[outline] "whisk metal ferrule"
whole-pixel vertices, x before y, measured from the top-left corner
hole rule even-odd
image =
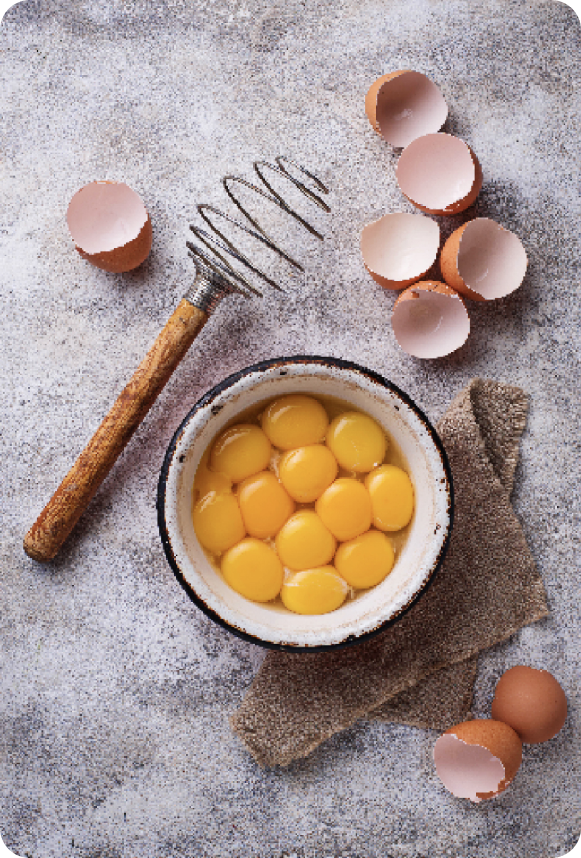
[[[229,294],[235,291],[227,281],[218,274],[209,270],[198,268],[195,279],[193,283],[184,296],[189,303],[201,310],[208,316],[214,311],[222,299]]]

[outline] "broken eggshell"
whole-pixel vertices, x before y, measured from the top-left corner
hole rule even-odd
[[[551,739],[562,729],[567,717],[567,700],[563,688],[550,672],[518,664],[505,672],[497,684],[491,710],[492,717],[503,721],[512,727],[526,744],[542,743]]]
[[[396,177],[402,193],[417,207],[430,214],[449,215],[462,212],[474,202],[482,186],[482,171],[477,158],[469,146],[459,138],[442,132],[431,134],[427,134],[414,140],[405,148],[400,157],[396,169]]]
[[[447,117],[448,109],[445,99],[436,84],[420,72],[408,70],[400,70],[382,76],[372,84],[365,98],[365,111],[375,131],[394,147],[398,148],[407,146],[414,139],[432,132],[437,132],[443,125]]]
[[[82,187],[72,198],[67,211],[67,223],[71,236],[80,255],[100,269],[117,273],[130,271],[140,265],[150,253],[152,242],[152,230],[150,218],[140,197],[124,183],[97,181]]]
[[[370,87],[365,97],[365,112],[375,132],[381,136],[381,131],[377,119],[377,99],[380,88],[389,81],[401,75],[409,73],[411,70],[398,70],[384,75],[378,78]]]
[[[435,261],[440,243],[440,232],[438,224],[433,220],[422,215],[406,213],[390,213],[364,227],[361,236],[360,245],[365,267],[373,279],[383,287],[394,290],[400,290],[422,278]]]
[[[476,218],[463,225],[452,233],[445,243],[440,259],[442,274],[446,283],[459,292],[474,300],[483,301],[501,298],[510,294],[520,286],[525,275],[527,266],[527,257],[525,249],[517,236],[489,218]]]
[[[466,307],[461,297],[446,284],[436,281],[421,281],[406,289],[397,299],[392,312],[392,326],[397,342],[404,351],[415,357],[428,359],[442,357],[460,348],[467,339],[470,329],[470,321]]]
[[[493,797],[504,791],[514,778],[522,761],[522,743],[516,732],[508,724],[491,719],[474,719],[449,728],[435,743],[433,754],[437,774],[446,788],[458,798],[467,798],[476,803]]]

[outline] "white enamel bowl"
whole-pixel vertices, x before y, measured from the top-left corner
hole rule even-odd
[[[176,432],[167,451],[158,485],[158,518],[161,537],[168,561],[176,576],[194,603],[214,620],[241,637],[264,646],[295,651],[324,650],[360,641],[398,620],[426,588],[443,560],[452,526],[453,496],[450,469],[440,439],[424,414],[400,389],[380,376],[355,364],[332,358],[304,356],[269,360],[242,370],[217,385],[196,403]],[[415,509],[410,532],[391,572],[382,583],[357,595],[330,614],[311,616],[295,615],[276,603],[256,604],[244,598],[231,589],[207,559],[197,540],[192,521],[192,487],[201,456],[220,431],[246,410],[283,394],[300,393],[338,398],[373,416],[384,428],[406,459],[415,492]]]

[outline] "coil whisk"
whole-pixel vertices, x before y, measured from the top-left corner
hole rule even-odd
[[[263,161],[255,162],[254,167],[263,187],[234,176],[224,177],[223,184],[229,198],[246,219],[244,223],[210,205],[198,205],[198,211],[209,230],[191,224],[190,229],[200,244],[187,241],[188,250],[196,266],[196,276],[127,385],[24,539],[24,548],[31,558],[42,562],[52,559],[65,541],[128,441],[179,363],[223,297],[234,292],[244,295],[263,294],[231,263],[236,260],[273,288],[280,289],[279,285],[240,251],[213,221],[220,218],[241,230],[288,262],[295,269],[303,271],[301,264],[278,246],[241,203],[233,189],[238,183],[276,205],[320,240],[323,236],[287,203],[264,175],[265,171],[273,171],[288,180],[309,199],[326,211],[331,210],[321,197],[328,190],[317,177],[288,158],[278,157],[273,164]],[[297,179],[289,170],[290,166],[304,178]]]
[[[232,263],[237,262],[273,288],[283,292],[280,285],[242,252],[214,221],[223,221],[242,231],[276,254],[297,271],[303,272],[304,268],[299,262],[282,249],[242,204],[234,190],[239,184],[272,203],[291,217],[311,234],[321,240],[323,236],[314,226],[293,209],[267,178],[265,172],[271,171],[288,181],[309,200],[328,213],[331,209],[321,196],[328,193],[328,189],[318,177],[300,165],[285,156],[278,156],[273,163],[258,160],[252,165],[263,187],[231,174],[223,178],[222,183],[228,197],[244,217],[246,222],[238,220],[214,206],[202,203],[197,206],[197,211],[209,230],[191,223],[189,228],[199,243],[186,242],[189,254],[195,264],[197,273],[214,282],[220,288],[228,292],[237,292],[247,297],[263,294]],[[290,168],[301,175],[300,179],[291,173]]]

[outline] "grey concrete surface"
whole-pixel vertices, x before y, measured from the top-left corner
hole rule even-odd
[[[0,279],[2,290],[2,647],[0,832],[7,846],[24,858],[340,858],[554,858],[572,849],[581,831],[579,488],[579,275],[579,121],[580,23],[570,8],[557,2],[449,0],[285,0],[135,0],[27,0],[10,9],[0,27]],[[530,394],[530,412],[513,500],[547,587],[552,615],[481,655],[473,714],[487,716],[496,679],[511,664],[528,663],[554,672],[571,702],[568,723],[553,742],[526,749],[521,771],[503,798],[477,806],[454,799],[439,784],[430,758],[436,733],[394,725],[362,722],[287,769],[261,771],[231,733],[227,724],[264,653],[215,626],[188,601],[165,561],[157,532],[154,492],[165,448],[188,408],[215,382],[256,359],[307,352],[347,357],[382,373],[407,391],[435,421],[468,379],[478,375],[520,385]],[[473,213],[492,217],[521,236],[531,259],[525,282],[515,295],[486,306],[470,304],[473,331],[465,347],[447,359],[422,363],[400,352],[390,328],[391,297],[365,275],[357,246],[361,227],[386,212],[413,210],[396,189],[393,153],[370,129],[363,111],[363,94],[380,73],[403,67],[427,72],[441,87],[451,108],[446,129],[466,139],[482,161],[485,185],[472,213],[441,221],[444,234]],[[286,153],[313,169],[331,188],[332,216],[304,207],[326,234],[322,245],[300,230],[277,223],[308,272],[297,278],[275,265],[288,290],[255,303],[231,298],[212,318],[101,489],[62,553],[48,566],[33,562],[22,553],[21,539],[107,410],[193,278],[184,245],[197,202],[225,203],[220,178],[229,172],[251,178],[252,160]],[[153,220],[154,246],[148,263],[129,275],[110,275],[88,266],[73,250],[63,217],[72,194],[86,182],[105,178],[125,181],[142,195]]]

